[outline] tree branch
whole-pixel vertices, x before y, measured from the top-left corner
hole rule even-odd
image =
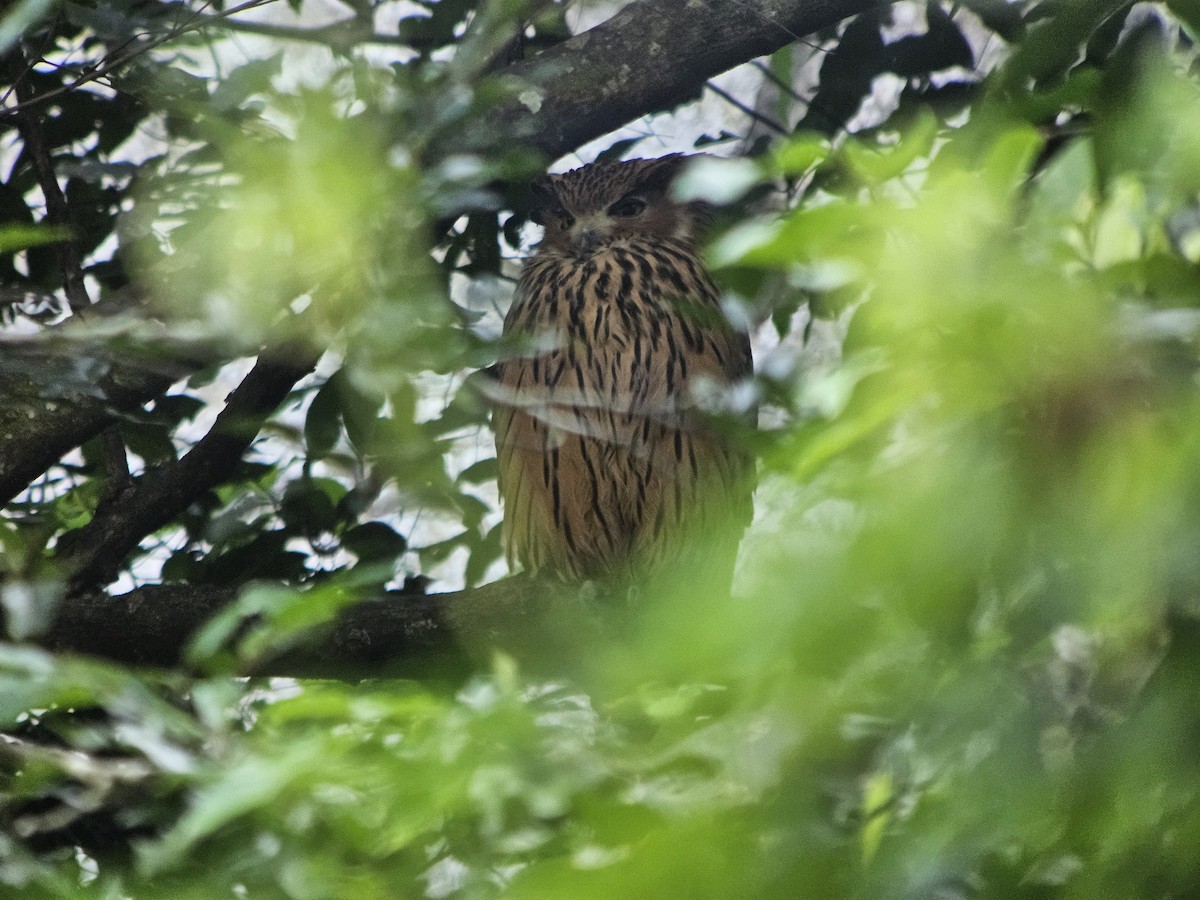
[[[165,392],[173,382],[201,367],[205,362],[191,356],[172,359],[140,360],[119,359],[116,350],[68,344],[62,348],[34,341],[23,347],[19,342],[5,342],[0,351],[0,504],[6,505],[64,455],[111,425],[113,414],[135,409]]]
[[[65,233],[56,246],[65,297],[71,310],[77,314],[87,308],[91,302],[85,285],[71,211],[58,180],[50,150],[46,142],[40,120],[26,110],[14,115],[14,123],[22,140],[24,154],[28,156],[43,194],[46,210],[45,223],[62,229]],[[9,53],[6,61],[19,107],[33,97],[27,76],[31,67],[18,44]]]
[[[477,148],[502,136],[506,142],[521,141],[553,159],[646,114],[667,109],[697,96],[710,78],[746,61],[771,53],[814,32],[834,26],[843,19],[884,4],[881,0],[746,0],[698,3],[693,0],[636,0],[607,21],[528,60],[506,67],[501,73],[519,78],[532,86],[516,100],[495,108],[483,121],[472,126]]]
[[[422,42],[414,36],[406,37],[402,26],[401,34],[382,34],[374,32],[370,22],[356,17],[351,17],[321,26],[312,27],[292,26],[266,22],[233,18],[226,14],[205,14],[188,11],[194,24],[198,27],[214,27],[229,31],[266,37],[275,39],[320,44],[341,50],[361,44],[390,45],[408,47],[415,49],[437,49],[428,42]],[[165,10],[179,4],[164,4]]]
[[[501,648],[528,659],[550,663],[568,660],[606,632],[597,611],[578,601],[567,587],[516,576],[475,589],[432,595],[415,595],[396,592],[346,608],[327,626],[314,629],[304,641],[268,659],[257,660],[241,674],[347,678],[369,674],[457,674]],[[177,584],[144,587],[115,598],[99,592],[65,598],[49,632],[38,641],[50,650],[90,654],[121,663],[173,667],[180,665],[190,640],[206,622],[236,599],[237,587]]]
[[[297,363],[285,363],[263,356],[234,392],[206,436],[175,464],[150,470],[133,481],[128,488],[104,502],[87,525],[60,540],[59,559],[70,574],[70,592],[103,587],[114,579],[125,559],[144,537],[163,527],[207,491],[229,479],[265,421],[285,399],[296,382],[310,372],[316,363],[316,355],[299,353]]]

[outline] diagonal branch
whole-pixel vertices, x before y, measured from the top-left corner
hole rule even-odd
[[[298,353],[296,362],[283,362],[263,356],[231,396],[207,435],[176,463],[150,470],[136,479],[124,491],[106,499],[86,526],[64,537],[59,546],[58,558],[70,574],[69,583],[72,591],[102,588],[115,578],[125,560],[143,538],[169,523],[199,497],[230,478],[267,418],[280,406],[298,380],[310,372],[317,362],[314,354]]]
[[[706,88],[743,114],[749,118],[776,133],[785,137],[790,135],[790,130],[778,122],[743,103],[711,81],[706,84]]]
[[[50,150],[46,142],[41,121],[26,110],[14,115],[14,122],[24,145],[24,153],[29,157],[44,198],[46,208],[45,223],[63,229],[64,235],[56,244],[64,291],[70,309],[77,314],[88,307],[91,301],[86,289],[71,211],[58,180]],[[8,55],[6,61],[19,107],[34,97],[27,76],[30,66],[18,45]]]
[[[708,79],[740,64],[762,56],[859,13],[887,3],[880,0],[635,0],[606,22],[549,49],[533,59],[508,66],[502,71],[531,85],[517,99],[496,107],[483,121],[472,126],[476,148],[503,136],[505,142],[522,141],[553,159],[646,114],[667,109],[698,96]]]
[[[281,40],[320,44],[336,48],[346,48],[362,44],[391,45],[422,49],[425,44],[429,45],[427,49],[437,49],[431,42],[423,42],[414,36],[406,36],[403,31],[399,34],[385,34],[374,32],[370,22],[354,17],[339,20],[327,25],[307,27],[233,18],[226,14],[191,13],[191,20],[197,27],[216,27],[226,31],[249,34]],[[164,4],[164,8],[168,9],[175,4]]]

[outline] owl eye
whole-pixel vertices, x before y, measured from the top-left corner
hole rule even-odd
[[[548,228],[553,227],[563,231],[570,229],[574,223],[574,217],[560,207],[546,209],[534,209],[530,217],[533,222]]]
[[[647,203],[645,199],[635,196],[627,196],[613,203],[607,210],[607,214],[614,217],[628,218],[637,216],[644,212],[647,207]]]

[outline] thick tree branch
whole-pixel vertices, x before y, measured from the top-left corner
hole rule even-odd
[[[113,414],[138,408],[166,391],[173,382],[201,367],[204,363],[194,357],[135,361],[118,359],[114,351],[87,347],[62,348],[6,343],[0,350],[4,358],[0,362],[0,506],[6,505],[66,453],[98,434],[112,423]]]
[[[553,159],[646,114],[667,109],[699,95],[706,81],[715,75],[833,25],[850,16],[884,4],[876,0],[635,0],[606,22],[529,60],[506,67],[502,72],[525,81],[532,87],[515,101],[498,107],[480,124],[471,125],[480,145],[492,142],[501,134],[506,142],[522,141]]]
[[[370,673],[458,674],[499,648],[542,662],[565,661],[606,632],[599,615],[583,602],[564,602],[564,594],[574,595],[563,585],[534,582],[524,576],[516,576],[475,589],[434,595],[413,595],[396,592],[346,608],[328,627],[315,629],[305,641],[270,658],[255,661],[243,674],[348,677]],[[236,599],[237,588],[199,585],[166,585],[141,588],[116,598],[100,593],[68,597],[62,602],[51,630],[38,641],[49,649],[90,654],[122,663],[172,667],[180,664],[189,641],[208,620]]]
[[[58,557],[70,575],[71,590],[102,588],[114,579],[124,560],[145,536],[167,524],[204,493],[230,478],[264,422],[279,407],[297,381],[310,372],[316,363],[316,355],[296,353],[297,362],[282,363],[275,358],[262,357],[231,396],[207,435],[178,462],[150,470],[102,504],[86,527],[63,538]]]

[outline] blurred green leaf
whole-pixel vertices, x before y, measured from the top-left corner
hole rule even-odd
[[[828,142],[822,135],[809,133],[795,135],[775,151],[774,164],[781,173],[787,175],[803,175],[814,166],[826,159],[829,153]]]
[[[1126,6],[1126,0],[1079,0],[1075,2],[1047,5],[1048,20],[1039,24],[1028,32],[1012,57],[1006,62],[1002,75],[1003,84],[1018,94],[1030,79],[1038,85],[1047,85],[1064,76],[1079,59],[1079,49],[1106,20]]]
[[[936,117],[925,107],[918,112],[914,122],[897,145],[890,148],[871,147],[855,142],[848,143],[844,149],[847,164],[857,177],[868,183],[877,183],[898,177],[916,161],[929,155],[937,136],[939,124]]]
[[[33,27],[53,6],[53,0],[23,0],[5,12],[0,22],[0,53],[6,53],[19,39],[22,34]]]
[[[16,896],[215,897],[1190,897],[1200,876],[1195,696],[1200,668],[1200,420],[1199,121],[1190,3],[1069,2],[885,4],[773,54],[755,108],[801,129],[784,140],[744,130],[738,118],[674,130],[671,146],[702,145],[706,129],[750,158],[701,165],[685,195],[732,201],[710,250],[730,313],[754,333],[759,379],[739,389],[763,406],[763,429],[745,437],[760,458],[756,510],[732,602],[682,568],[643,584],[538,585],[554,597],[544,617],[520,580],[508,605],[447,596],[444,613],[474,666],[467,676],[398,663],[421,681],[247,678],[320,634],[342,610],[401,578],[415,591],[444,576],[473,586],[504,569],[485,400],[466,371],[491,364],[516,265],[536,239],[519,209],[535,155],[479,125],[497,104],[550,99],[576,72],[533,90],[504,69],[566,39],[579,11],[554,4],[426,0],[396,14],[407,48],[355,44],[357,27],[387,31],[387,8],[358,4],[331,46],[206,28],[142,49],[185,19],[151,4],[69,5],[24,33],[20,70],[66,199],[93,309],[73,316],[63,306],[63,233],[42,230],[44,173],[16,130],[0,188],[6,403],[39,419],[80,397],[104,402],[70,425],[117,420],[134,456],[165,471],[198,440],[252,356],[291,339],[328,352],[340,368],[323,385],[294,387],[245,458],[212,459],[219,473],[132,550],[118,589],[174,578],[171,595],[218,584],[240,599],[201,626],[180,669],[117,665],[12,643],[0,645],[0,891]],[[47,443],[45,469],[0,517],[0,599],[9,635],[33,640],[55,612],[59,589],[50,554],[100,510],[123,522],[106,455],[93,437],[77,450]],[[88,593],[69,602],[115,632],[127,657],[158,660],[155,634],[136,630],[153,590],[123,599]],[[186,389],[143,405],[118,362]],[[128,52],[99,85],[63,88]],[[173,635],[190,615],[157,625]]]
[[[0,229],[0,254],[36,246],[55,243],[64,240],[68,234],[65,229],[42,225],[36,226],[22,226],[9,224]]]

